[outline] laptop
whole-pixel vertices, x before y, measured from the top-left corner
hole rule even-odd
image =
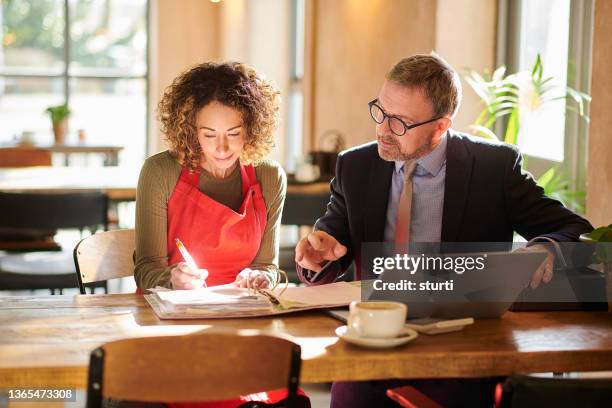
[[[372,301],[396,301],[404,303],[408,306],[408,318],[438,318],[449,319],[469,317],[478,318],[497,318],[506,312],[528,285],[533,275],[548,254],[544,251],[539,252],[490,252],[477,254],[486,258],[485,267],[480,270],[475,269],[458,275],[455,271],[427,271],[417,269],[412,276],[405,271],[386,270],[377,278],[383,283],[396,283],[407,279],[413,281],[417,284],[429,282],[436,283],[453,282],[453,290],[420,290],[416,291],[398,290],[375,290],[373,285],[361,285],[367,288],[362,298]],[[450,254],[446,257],[476,256],[473,254]]]

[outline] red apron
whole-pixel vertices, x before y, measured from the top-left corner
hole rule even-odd
[[[169,265],[184,261],[175,244],[175,239],[179,238],[191,254],[198,267],[207,269],[209,273],[206,283],[210,286],[232,283],[239,272],[250,265],[258,252],[267,222],[267,213],[265,203],[252,165],[246,166],[240,165],[242,183],[242,203],[237,213],[199,191],[200,170],[191,173],[184,168],[168,203],[168,233],[167,237]],[[202,403],[198,402],[188,403],[168,403],[168,407],[177,408],[214,407],[233,408],[250,400],[258,400],[269,403],[278,401],[286,397],[286,390],[275,390],[241,397],[235,400]]]
[[[242,203],[238,212],[236,212],[199,191],[199,183],[200,171],[190,172],[184,168],[168,203],[168,229],[167,238],[169,265],[184,261],[175,243],[176,238],[180,239],[192,256],[198,267],[207,269],[209,274],[206,282],[210,286],[232,283],[240,271],[250,265],[258,252],[265,229],[267,220],[266,206],[256,176],[253,166],[240,166],[242,181]]]

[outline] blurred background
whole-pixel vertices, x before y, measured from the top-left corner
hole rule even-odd
[[[608,112],[612,106],[612,1],[602,0],[0,0],[0,294],[78,293],[72,250],[79,240],[100,229],[133,228],[137,177],[144,158],[168,148],[156,119],[156,107],[166,87],[180,73],[201,62],[231,60],[249,63],[277,85],[282,94],[281,123],[271,157],[281,163],[289,175],[287,201],[283,215],[280,266],[292,273],[294,244],[324,211],[337,152],[375,139],[374,127],[366,103],[376,97],[385,73],[401,58],[417,53],[437,52],[460,72],[465,97],[453,125],[454,129],[519,145],[526,158],[525,165],[549,194],[585,216],[596,226],[611,223],[612,195],[612,115]],[[134,292],[135,285],[132,277],[97,284],[99,292]],[[315,406],[329,406],[328,388],[308,389]],[[103,214],[96,219],[91,204],[76,205],[83,199],[96,200]],[[70,209],[55,194],[75,194]],[[76,214],[86,215],[81,224],[75,224]]]
[[[181,72],[205,60],[236,60],[250,63],[275,82],[283,94],[282,121],[273,155],[291,174],[304,163],[320,160],[309,152],[337,150],[373,140],[373,127],[365,106],[377,93],[385,72],[403,56],[435,50],[460,71],[464,80],[464,101],[453,127],[461,131],[470,131],[485,103],[466,79],[471,70],[484,77],[504,65],[506,75],[532,69],[539,54],[545,76],[553,77],[552,85],[567,86],[590,95],[590,83],[607,83],[609,51],[609,3],[589,0],[332,0],[1,0],[0,12],[2,31],[0,54],[0,144],[6,146],[24,141],[43,146],[55,144],[46,108],[66,103],[71,111],[65,144],[117,147],[118,165],[139,168],[145,157],[167,148],[159,131],[155,108],[165,87]],[[564,100],[533,110],[540,102],[525,94],[520,134],[514,142],[531,158],[529,170],[538,176],[555,166],[565,189],[579,195],[568,204],[603,222],[600,204],[611,195],[612,186],[587,182],[589,167],[611,169],[597,160],[602,155],[588,150],[588,133],[593,147],[610,120],[590,113],[591,124],[566,108]],[[68,160],[56,151],[52,163],[82,164],[83,158],[75,151]],[[503,123],[488,126],[504,139]],[[103,160],[87,153],[87,164]],[[610,141],[603,140],[604,151],[610,154]],[[593,102],[604,107],[605,97]]]
[[[460,72],[465,98],[453,125],[454,129],[519,145],[526,157],[526,166],[548,193],[587,217],[594,225],[609,224],[612,193],[612,146],[609,84],[612,79],[612,2],[599,0],[105,0],[0,0],[0,192],[40,192],[102,190],[110,197],[108,228],[133,228],[135,185],[144,158],[168,148],[156,119],[156,107],[164,90],[179,73],[202,61],[236,60],[251,64],[275,83],[282,93],[282,120],[271,156],[285,167],[290,182],[282,244],[290,249],[298,236],[297,226],[310,226],[324,207],[337,151],[375,139],[374,128],[366,103],[376,97],[386,71],[403,56],[436,51]],[[293,262],[288,251],[285,268]],[[84,236],[81,230],[73,240]]]

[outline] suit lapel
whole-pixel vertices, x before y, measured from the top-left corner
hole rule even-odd
[[[457,242],[463,218],[471,176],[474,158],[463,143],[462,138],[449,130],[448,137],[446,170],[441,239],[443,242]]]
[[[374,158],[371,165],[367,189],[363,197],[364,203],[365,224],[364,225],[364,241],[371,242],[384,242],[384,232],[386,221],[386,214],[388,203],[389,190],[394,166],[394,162],[389,162],[380,158],[376,149]]]

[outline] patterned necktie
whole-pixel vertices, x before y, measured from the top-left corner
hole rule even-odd
[[[408,244],[409,242],[412,198],[412,175],[417,164],[415,160],[409,160],[404,163],[404,186],[400,198],[397,213],[395,235],[395,244]]]

